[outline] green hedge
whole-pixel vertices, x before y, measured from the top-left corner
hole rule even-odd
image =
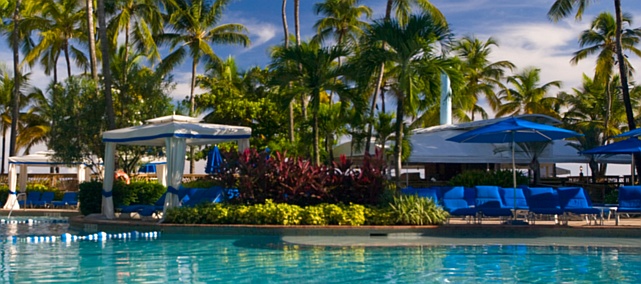
[[[449,182],[449,185],[471,187],[478,185],[494,185],[509,188],[513,187],[513,175],[511,170],[483,171],[466,171],[452,178]],[[517,181],[517,185],[528,185],[528,179],[522,172],[518,171],[516,173]]]
[[[351,226],[370,225],[418,225],[441,224],[447,217],[447,213],[441,208],[435,205],[430,199],[417,197],[396,197],[388,207],[367,207],[356,204],[345,205],[341,204],[322,204],[303,207],[282,203],[278,203],[268,200],[263,204],[248,205],[212,204],[193,207],[179,207],[168,210],[165,222],[183,224],[258,224],[293,225],[347,225]]]
[[[132,204],[152,204],[160,198],[167,188],[156,182],[134,181],[128,185],[120,181],[115,181],[113,187],[113,196],[114,206],[124,206]],[[86,215],[101,212],[102,198],[102,182],[95,181],[80,183],[79,201],[81,214]]]

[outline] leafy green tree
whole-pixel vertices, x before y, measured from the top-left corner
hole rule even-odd
[[[230,23],[218,25],[223,15],[224,10],[230,1],[224,0],[207,1],[203,0],[175,0],[168,5],[165,16],[169,30],[174,32],[168,32],[158,35],[157,39],[160,44],[168,43],[173,52],[164,58],[160,68],[166,71],[171,69],[182,61],[189,54],[192,60],[191,70],[192,74],[190,93],[190,116],[195,111],[194,96],[194,90],[196,82],[196,70],[199,63],[203,61],[208,62],[221,61],[214,52],[210,44],[238,44],[246,46],[251,42],[246,34],[246,29],[243,25]]]
[[[36,59],[41,58],[40,61],[45,68],[45,73],[49,70],[53,70],[54,76],[54,82],[58,82],[56,64],[61,51],[63,52],[67,68],[67,77],[71,77],[71,57],[79,67],[84,68],[88,67],[88,59],[82,50],[75,45],[84,43],[88,40],[85,26],[86,10],[80,4],[78,0],[42,0],[30,2],[31,5],[36,5],[40,12],[39,14],[24,19],[24,24],[39,30],[40,40],[38,44],[26,55],[24,60],[32,64]],[[74,40],[79,40],[74,46]]]
[[[515,65],[508,61],[489,62],[492,46],[498,46],[497,41],[491,37],[484,41],[477,38],[466,36],[456,42],[453,47],[454,52],[461,60],[461,67],[464,79],[462,86],[458,91],[456,101],[460,103],[462,107],[457,109],[471,113],[471,117],[466,117],[464,113],[459,114],[459,119],[463,121],[471,121],[475,120],[475,113],[479,113],[483,118],[487,119],[487,113],[478,104],[480,94],[484,96],[492,109],[496,111],[500,103],[494,90],[506,88],[501,81],[504,79],[505,71],[514,69]]]
[[[51,85],[48,91],[51,95],[52,115],[52,123],[49,140],[48,148],[55,151],[54,159],[64,163],[72,163],[92,161],[97,165],[96,157],[102,157],[104,153],[104,147],[101,137],[101,132],[107,128],[104,118],[105,100],[94,81],[84,77],[70,77],[62,84]]]
[[[442,22],[435,20],[431,15],[412,15],[405,25],[396,20],[376,20],[366,35],[368,40],[367,47],[373,49],[371,55],[379,61],[378,67],[384,62],[392,63],[394,67],[397,101],[394,155],[397,180],[400,179],[402,150],[403,128],[406,110],[406,99],[416,99],[417,74],[431,68],[424,68],[434,62],[435,44],[445,42],[450,35],[449,30]]]
[[[348,51],[340,47],[322,48],[315,44],[303,44],[299,46],[285,48],[277,51],[273,59],[272,67],[279,68],[278,72],[287,77],[298,80],[304,88],[306,94],[309,94],[311,111],[313,116],[312,121],[313,145],[314,149],[313,154],[313,159],[316,165],[320,164],[319,135],[319,114],[322,96],[325,91],[332,90],[336,91],[343,88],[341,83],[335,79],[342,75],[342,70],[337,66],[336,61],[339,57],[348,55]]]
[[[540,69],[531,67],[523,69],[519,74],[508,77],[507,81],[511,86],[504,90],[500,90],[499,99],[502,103],[498,108],[496,117],[517,115],[520,114],[543,114],[558,118],[560,106],[559,101],[556,96],[548,96],[549,90],[553,87],[561,88],[561,81],[553,81],[545,83],[541,85],[540,80]]]

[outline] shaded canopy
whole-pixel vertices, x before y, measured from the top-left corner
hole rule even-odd
[[[103,140],[105,144],[105,175],[103,184],[102,213],[108,219],[114,218],[114,213],[112,193],[113,177],[110,173],[114,172],[114,160],[116,144],[131,145],[166,146],[167,167],[165,180],[168,187],[164,206],[164,210],[178,205],[178,189],[182,181],[187,146],[213,144],[230,141],[238,141],[238,148],[240,152],[249,147],[249,139],[251,135],[251,128],[245,127],[203,123],[199,123],[200,119],[177,115],[171,115],[148,120],[145,125],[135,126],[103,132]]]

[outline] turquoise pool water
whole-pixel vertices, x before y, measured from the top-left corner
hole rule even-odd
[[[367,283],[371,282],[394,283],[473,283],[522,282],[557,283],[561,282],[616,283],[638,283],[641,278],[641,247],[544,246],[530,246],[517,244],[505,245],[432,245],[390,246],[397,240],[380,238],[376,241],[386,243],[386,247],[370,247],[354,245],[341,245],[341,238],[320,238],[334,246],[297,244],[290,241],[305,242],[305,237],[287,238],[250,236],[218,237],[195,235],[163,235],[155,239],[110,239],[103,242],[93,241],[31,243],[23,241],[14,242],[6,241],[6,236],[13,234],[2,224],[3,239],[0,260],[0,283],[208,283],[227,282],[250,283]],[[30,228],[43,233],[47,228],[59,229],[62,224],[32,224]]]

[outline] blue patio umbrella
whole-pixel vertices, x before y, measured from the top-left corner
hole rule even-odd
[[[209,151],[207,158],[207,161],[205,171],[208,174],[219,173],[221,170],[223,162],[223,159],[219,149],[216,145]]]
[[[637,137],[641,136],[641,128],[637,128],[623,133],[616,136],[614,137]]]
[[[512,163],[514,194],[516,198],[516,170],[514,154],[514,144],[520,142],[544,142],[573,137],[582,136],[582,134],[569,130],[545,124],[537,123],[513,117],[502,120],[501,121],[469,131],[447,139],[449,141],[464,143],[510,143],[512,151]],[[516,206],[516,199],[514,203]]]
[[[631,180],[634,185],[634,157],[633,153],[641,153],[641,141],[637,138],[633,137],[628,139],[597,147],[592,149],[580,152],[583,154],[603,154],[607,155],[628,154],[632,154],[632,159]]]

